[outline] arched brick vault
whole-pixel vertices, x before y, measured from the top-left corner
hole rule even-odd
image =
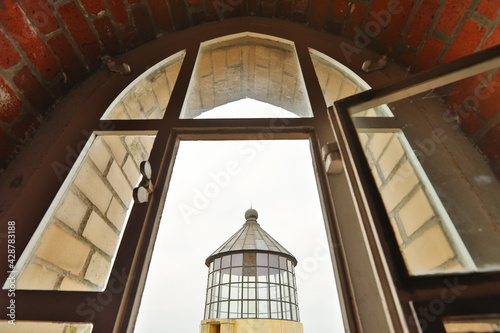
[[[374,0],[370,1],[326,0],[1,0],[0,8],[0,169],[5,168],[20,146],[50,113],[51,106],[61,100],[69,90],[99,68],[102,55],[118,55],[160,36],[207,22],[242,16],[261,16],[307,24],[313,29],[322,30],[355,40],[359,46],[372,48],[408,66],[410,71],[420,71],[500,43],[499,14],[500,2],[496,0]],[[492,72],[476,76],[455,85],[446,101],[449,107],[457,113],[463,129],[488,157],[500,177],[500,88],[500,72]],[[484,96],[471,101],[468,96]]]

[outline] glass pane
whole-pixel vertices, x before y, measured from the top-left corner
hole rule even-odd
[[[233,254],[232,257],[232,264],[230,264],[234,267],[235,266],[241,266],[243,263],[243,254]]]
[[[101,119],[162,119],[165,112],[185,55],[185,50],[175,54],[154,66],[148,70],[131,83],[115,100],[110,106]]]
[[[279,267],[279,264],[278,255],[276,255],[270,254],[269,257],[269,266],[272,267]]]
[[[90,333],[93,329],[93,325],[90,323],[78,323],[56,322],[29,321],[19,320],[15,320],[15,325],[11,324],[6,320],[0,320],[0,332],[11,333],[29,333],[33,332],[42,333],[64,333],[68,332],[75,333]]]
[[[37,230],[16,265],[15,271],[19,272],[16,281],[16,289],[98,291],[104,290],[110,274],[114,257],[118,248],[133,202],[132,196],[133,190],[141,180],[140,163],[147,160],[155,139],[154,135],[101,135],[90,138],[74,165],[39,225]]]
[[[268,268],[266,267],[257,267],[257,281],[262,282],[268,282]]]
[[[498,231],[500,227],[498,199],[500,195],[500,181],[498,146],[486,116],[497,110],[493,94],[500,78],[496,70],[461,80],[390,104],[396,118],[391,126],[385,119],[377,119],[379,125],[374,125],[373,119],[363,118],[354,118],[360,141],[371,168],[374,179],[379,189],[394,232],[409,273],[413,275],[441,274],[492,271],[500,269],[500,235]]]
[[[332,106],[335,101],[342,99],[363,91],[370,89],[369,85],[351,70],[340,63],[324,54],[313,49],[309,49],[311,57],[319,83],[321,87],[327,106]],[[389,108],[384,105],[354,115],[361,117],[392,117],[393,115]]]
[[[267,301],[259,301],[258,304],[258,318],[269,318],[269,310],[268,306],[269,302]]]
[[[218,258],[214,260],[214,270],[216,270],[220,269],[221,262],[221,258]]]
[[[229,299],[229,285],[221,285],[220,288],[220,300],[225,300]]]
[[[254,253],[244,253],[244,266],[255,266],[256,264],[256,254]]]
[[[260,266],[268,266],[268,254],[264,253],[257,253],[257,265]]]
[[[221,268],[225,268],[230,266],[230,264],[231,256],[230,255],[222,257],[222,259]]]
[[[235,268],[231,268],[231,282],[241,282],[242,280],[242,267],[239,267]]]
[[[280,268],[283,269],[287,269],[287,259],[285,257],[281,257],[280,255],[279,259],[280,263]]]
[[[257,283],[257,293],[258,299],[269,299],[268,288],[268,284],[261,283]]]
[[[471,316],[451,317],[443,318],[443,322],[445,329],[446,333],[467,333],[471,332],[484,333],[489,333],[500,332],[500,314],[495,315],[479,316]]]
[[[230,281],[230,269],[224,269],[220,271],[221,273],[221,283],[229,283]]]
[[[225,302],[220,302],[219,305],[219,316],[215,318],[228,318],[228,303],[227,301]]]
[[[270,268],[269,271],[269,281],[272,283],[280,283],[279,274],[280,276],[279,269],[271,268]]]
[[[224,38],[203,43],[200,49],[185,103],[182,110],[181,119],[194,118],[216,107],[232,102],[248,98],[277,106],[294,114],[301,117],[312,117],[312,113],[299,64],[293,43],[268,36],[250,33],[234,35],[232,39]]]

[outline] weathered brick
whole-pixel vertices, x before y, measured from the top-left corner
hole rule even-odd
[[[367,10],[367,6],[359,3],[351,3],[351,9],[348,15],[347,20],[345,26],[345,35],[353,39],[357,34],[359,30],[363,31],[364,29],[363,23],[365,15]]]
[[[105,16],[94,20],[94,25],[98,33],[101,42],[108,54],[113,55],[117,55],[120,51],[120,47],[118,39],[113,25],[109,17]]]
[[[495,127],[488,131],[484,137],[476,144],[481,150],[488,158],[492,162],[500,158],[500,124],[497,124]]]
[[[116,250],[119,243],[119,238],[115,231],[107,225],[103,219],[96,213],[92,212],[90,216],[84,231],[82,235],[89,241],[96,246],[109,255],[113,256]]]
[[[16,123],[14,127],[12,129],[12,133],[16,135],[19,138],[23,140],[25,139],[39,127],[40,123],[37,118],[33,113],[26,113],[20,121]]]
[[[87,260],[88,255],[90,251],[90,247],[64,231],[59,227],[53,224],[50,224],[39,240],[37,249],[35,255],[39,258],[76,275],[80,272]]]
[[[49,6],[47,1],[43,0],[20,0],[26,12],[31,18],[42,34],[47,34],[59,28],[58,22]]]
[[[370,11],[367,17],[365,26],[364,30],[370,38],[370,45],[376,46],[381,33],[383,28],[387,24],[387,20],[391,18],[389,14],[389,8],[388,8],[390,1],[388,0],[373,0],[370,7]]]
[[[72,82],[73,84],[83,79],[86,75],[86,71],[79,58],[72,46],[64,34],[59,34],[48,40],[48,43],[55,54],[59,59],[65,73]]]
[[[149,0],[149,5],[157,28],[159,32],[167,32],[172,30],[169,11],[166,0]]]
[[[137,29],[140,39],[144,42],[151,40],[155,38],[155,29],[151,21],[150,15],[147,10],[144,6],[140,6],[135,8],[132,13],[134,24]]]
[[[332,0],[331,10],[330,12],[332,16],[340,20],[344,20],[349,2],[348,0]],[[323,1],[323,2],[328,3],[327,1]]]
[[[123,29],[129,25],[129,18],[125,3],[123,0],[107,0],[108,5],[110,9],[111,13],[119,27]]]
[[[500,44],[500,26],[497,26],[497,27],[491,34],[483,44],[481,47],[482,50],[495,46]]]
[[[23,67],[15,76],[13,80],[16,85],[21,92],[30,102],[34,107],[40,114],[44,114],[47,109],[54,103],[54,99],[44,87],[32,73],[30,67]]]
[[[479,45],[487,30],[486,28],[475,21],[468,19],[464,25],[451,46],[448,50],[443,60],[443,63],[449,62],[453,60],[457,59],[469,54],[473,53]]]
[[[7,38],[4,33],[0,29],[0,66],[7,69],[18,63],[21,59],[21,58],[17,50]]]
[[[202,1],[200,0],[188,0],[186,1],[190,4],[189,5],[193,7],[197,7],[201,5],[202,3]]]
[[[72,37],[77,44],[80,50],[88,62],[93,67],[97,67],[100,63],[100,58],[102,54],[99,45],[90,28],[85,17],[75,3],[71,2],[58,7],[58,10],[61,16],[68,28]]]
[[[467,99],[475,98],[474,95],[475,90],[484,78],[486,74],[482,73],[475,76],[470,77],[459,81],[454,84],[450,90],[446,99],[446,103],[452,112],[456,113]],[[469,106],[476,102],[470,101],[467,104],[466,108],[471,107]]]
[[[292,0],[284,0],[282,1],[278,1],[276,4],[276,17],[282,19],[289,19],[291,13],[292,5]]]
[[[173,17],[174,25],[176,30],[180,30],[188,27],[189,25],[189,19],[187,13],[187,9],[184,0],[170,0],[170,10],[174,13]],[[214,1],[214,7],[216,2],[217,1]]]
[[[410,65],[415,57],[415,54],[409,50],[407,49],[405,49],[403,50],[397,54],[397,59],[401,62],[406,65]]]
[[[80,0],[82,4],[86,11],[90,14],[97,14],[102,11],[106,10],[105,4],[104,4],[103,0]]]
[[[392,3],[392,4],[389,10],[390,18],[388,21],[386,28],[382,33],[380,40],[380,45],[383,49],[383,50],[387,51],[396,47],[401,37],[404,28],[407,23],[409,17],[413,7],[415,3],[415,0],[411,0],[407,1],[400,1]]]
[[[434,19],[434,15],[440,5],[436,0],[423,0],[420,5],[412,20],[409,28],[405,36],[404,41],[413,48],[417,49],[427,32],[430,25]]]
[[[15,93],[5,82],[0,76],[0,121],[5,123],[9,123],[13,121],[17,116],[19,112],[19,109],[23,103],[19,97]]]
[[[452,35],[458,25],[466,12],[472,1],[473,0],[457,0],[453,1],[446,1],[440,16],[435,26],[435,29],[439,30],[449,35]]]
[[[0,148],[0,168],[5,168],[7,164],[10,160],[14,154],[17,146],[18,145],[15,139],[7,133],[6,133],[4,129],[0,125],[0,143],[1,141]]]
[[[125,33],[121,36],[123,44],[126,50],[130,50],[134,48],[138,45],[138,40],[137,35],[135,31],[130,31]]]
[[[415,62],[415,70],[420,71],[428,69],[434,66],[442,52],[446,44],[430,36],[429,36],[426,41],[423,47],[420,51]]]
[[[498,72],[492,79],[487,82],[485,86],[480,89],[477,93],[478,110],[483,117],[487,119],[491,118],[500,111],[500,89],[499,91],[500,83],[500,72]]]
[[[54,287],[58,277],[58,273],[39,264],[30,263],[24,270],[21,275],[17,278],[16,285],[17,289],[24,290],[52,290]]]
[[[294,0],[293,5],[294,9],[299,11],[304,12],[307,10],[309,2],[309,0]]]
[[[500,2],[496,0],[482,0],[479,4],[476,10],[479,13],[484,16],[493,21],[496,20],[500,6]]]
[[[477,118],[477,114],[476,112],[465,109],[459,114],[459,122],[462,129],[470,136],[474,135],[483,125]]]
[[[317,28],[321,29],[324,27],[326,18],[327,17],[328,7],[328,1],[321,1],[315,0],[317,1],[313,1],[310,7],[309,19],[309,23],[313,28]]]
[[[27,55],[29,59],[46,79],[51,79],[59,72],[59,67],[56,60],[43,40],[39,37],[37,33],[31,25],[28,18],[20,8],[18,3],[13,3],[12,0],[7,0],[3,3],[6,9],[5,11],[0,11],[0,20],[13,38],[16,40]]]

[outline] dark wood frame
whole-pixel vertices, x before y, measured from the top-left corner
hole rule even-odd
[[[309,54],[310,47],[330,56],[351,68],[360,68],[364,58],[356,55],[349,64],[335,44],[344,40],[296,24],[251,17],[206,24],[167,36],[133,52],[130,61],[132,68],[145,68],[176,52],[186,49],[186,56],[164,117],[160,120],[129,120],[99,121],[106,108],[134,77],[113,77],[106,81],[107,92],[85,102],[88,113],[77,115],[55,142],[40,165],[35,178],[17,198],[10,199],[11,204],[7,218],[18,221],[17,247],[19,255],[28,242],[60,185],[51,173],[50,162],[65,160],[65,145],[78,143],[81,128],[107,133],[101,129],[113,126],[113,133],[121,131],[158,131],[150,159],[153,171],[152,181],[156,188],[149,203],[134,205],[114,263],[112,277],[126,273],[127,281],[121,290],[109,285],[104,292],[113,296],[110,302],[94,319],[94,332],[131,332],[136,315],[159,221],[159,212],[164,202],[179,140],[214,139],[244,139],[262,132],[272,133],[274,139],[308,138],[311,144],[325,219],[331,244],[340,244],[332,254],[343,307],[345,328],[351,332],[360,332],[368,329],[360,322],[348,266],[328,177],[323,166],[321,147],[334,140],[338,142],[353,195],[356,200],[369,241],[382,285],[381,290],[387,297],[389,324],[395,331],[419,332],[418,328],[407,323],[409,318],[419,317],[414,310],[421,306],[427,306],[442,295],[443,279],[449,278],[468,287],[447,307],[440,316],[500,312],[500,273],[453,275],[442,277],[412,277],[408,275],[380,196],[363,153],[354,124],[349,113],[403,98],[491,68],[499,60],[500,46],[464,58],[383,88],[366,91],[335,103],[335,109],[327,109]],[[278,130],[266,119],[220,120],[202,120],[178,119],[201,42],[222,36],[247,31],[271,35],[294,41],[315,118],[287,119],[288,124]],[[99,297],[99,292],[20,291],[16,291],[17,320],[30,320],[81,322],[83,318],[74,310],[78,305]],[[373,119],[372,126],[395,128],[395,119]],[[426,331],[433,332],[445,332],[440,319],[436,318]],[[7,264],[5,260],[0,263],[1,277],[6,280]],[[8,300],[4,289],[0,306],[6,306]],[[374,72],[373,80],[384,79]],[[148,52],[162,46],[162,51]],[[361,55],[371,55],[367,49]],[[24,209],[28,201],[31,209]]]

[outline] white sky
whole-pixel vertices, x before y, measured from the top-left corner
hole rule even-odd
[[[135,332],[165,332],[186,333],[199,332],[200,323],[203,319],[208,269],[204,264],[206,258],[241,227],[245,221],[244,214],[251,204],[259,213],[258,223],[265,230],[297,258],[296,273],[300,316],[306,333],[325,332],[344,332],[335,287],[332,263],[328,252],[325,230],[308,141],[304,140],[267,141],[182,141],[177,156],[144,293]]]

